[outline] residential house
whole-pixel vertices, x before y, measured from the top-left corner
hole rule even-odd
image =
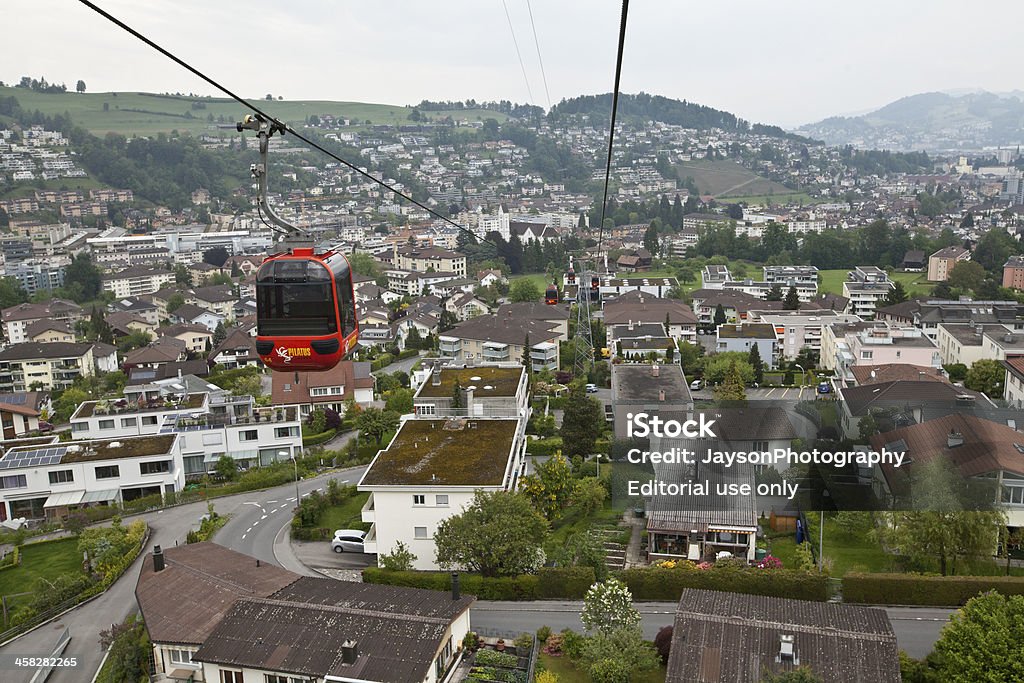
[[[27,391],[36,386],[49,391],[69,388],[78,376],[94,376],[98,369],[107,371],[112,361],[115,370],[117,362],[115,349],[106,345],[87,343],[34,343],[30,342],[12,345],[0,351],[0,391]]]
[[[227,332],[226,338],[209,353],[209,360],[228,369],[233,369],[243,367],[261,367],[262,363],[255,349],[255,338],[241,328],[236,327]]]
[[[136,333],[146,334],[150,340],[155,340],[157,325],[152,324],[145,318],[138,314],[125,311],[107,313],[104,317],[105,322],[110,326],[115,339],[120,339]]]
[[[370,363],[365,362],[343,361],[331,369],[321,372],[272,372],[272,405],[298,405],[303,419],[314,410],[321,408],[329,408],[342,415],[345,411],[345,402],[351,400],[363,407],[368,407],[373,401],[374,378],[370,372]]]
[[[1018,409],[1024,407],[1024,356],[1009,356],[1001,362],[1005,369],[1003,398],[1007,403],[1010,406]]]
[[[221,269],[202,260],[187,266],[187,271],[191,277],[191,283],[195,286],[203,286],[216,275],[222,273]]]
[[[2,441],[6,441],[25,437],[38,432],[41,412],[25,402],[8,402],[4,399],[4,395],[0,395],[0,426],[2,426]],[[17,394],[8,394],[7,396],[17,396]]]
[[[677,343],[674,339],[668,337],[663,323],[634,323],[606,326],[609,349],[618,358],[630,360],[640,360],[656,357],[659,362],[671,361],[675,358]]]
[[[659,297],[668,297],[670,292],[678,287],[678,280],[674,277],[657,277],[645,278],[641,277],[627,278],[600,276],[599,295],[602,300],[616,297],[632,291]]]
[[[454,315],[460,322],[479,315],[484,315],[490,312],[488,305],[479,299],[473,293],[460,293],[449,298],[445,304],[445,310]]]
[[[722,289],[725,283],[733,279],[727,265],[707,265],[702,268],[701,277],[701,288],[711,290]]]
[[[151,302],[143,300],[139,298],[128,297],[115,301],[108,305],[108,309],[111,313],[118,312],[130,313],[138,316],[145,320],[147,323],[155,328],[159,324],[160,316],[158,308]]]
[[[152,645],[155,681],[196,680],[225,683],[286,683],[292,681],[358,681],[383,683],[446,682],[462,659],[461,641],[470,629],[470,608],[476,598],[436,591],[301,576],[215,544],[206,542],[165,548],[156,546],[144,563],[134,592]]]
[[[730,352],[736,352],[749,353],[752,347],[756,346],[761,359],[767,369],[774,369],[780,356],[778,340],[775,326],[767,323],[747,323],[734,325],[724,324],[717,327],[716,334],[716,349],[717,353]]]
[[[1000,503],[1007,516],[1007,525],[1011,530],[1024,528],[1024,462],[1020,456],[1024,445],[1024,435],[1013,426],[977,415],[958,412],[951,412],[943,416],[876,435],[871,438],[871,446],[877,450],[886,449],[907,454],[911,464],[896,469],[890,465],[877,466],[879,487],[876,492],[886,500],[905,498],[909,492],[908,487],[913,468],[939,458],[954,465],[962,478],[994,484],[993,503]]]
[[[951,383],[944,370],[940,368],[899,363],[884,363],[875,365],[861,365],[850,367],[854,377],[855,386],[873,385],[895,381],[933,381]]]
[[[755,683],[801,668],[810,669],[810,675],[826,683],[848,683],[854,681],[877,683],[901,683],[900,662],[896,637],[887,614],[879,608],[686,588],[682,592],[673,625],[672,639],[665,683]]]
[[[496,312],[498,318],[507,317],[517,320],[529,320],[552,325],[559,334],[559,341],[568,341],[570,307],[565,305],[548,305],[542,302],[535,301],[531,302],[506,303],[499,306]]]
[[[927,259],[923,250],[908,250],[905,254],[900,266],[904,271],[911,272],[919,272],[924,270],[927,266]]]
[[[473,318],[463,322],[439,335],[439,352],[441,357],[455,363],[522,363],[524,351],[529,354],[534,372],[559,368],[559,340],[563,336],[557,324],[507,315],[492,314]],[[525,349],[529,341],[529,350]]]
[[[19,344],[30,340],[26,334],[28,326],[40,321],[50,321],[54,320],[63,322],[73,329],[75,323],[83,319],[83,312],[80,306],[73,302],[60,299],[54,299],[47,302],[38,304],[25,303],[4,309],[0,315],[2,322],[4,336],[8,344]]]
[[[1015,255],[1009,257],[1003,268],[1002,287],[1020,290],[1024,289],[1024,256]]]
[[[894,290],[894,284],[890,281],[886,272],[876,266],[858,266],[848,274],[848,280],[843,283],[843,294],[848,300],[845,312],[869,320],[874,319],[874,311],[888,296],[890,291]]]
[[[791,361],[796,359],[801,352],[808,351],[821,355],[823,328],[835,323],[844,323],[861,322],[859,317],[827,310],[812,310],[750,311],[747,315],[748,322],[769,324],[775,328],[778,351],[781,358]]]
[[[911,379],[879,382],[852,387],[841,387],[837,389],[839,400],[838,428],[845,438],[855,439],[859,436],[861,419],[868,415],[883,415],[895,424],[920,423],[949,413],[981,407],[993,407],[991,400],[983,394],[947,383],[926,379]]]
[[[155,369],[166,364],[186,360],[188,354],[186,342],[172,337],[161,337],[147,346],[132,351],[127,354],[124,361],[124,365],[126,372],[136,367],[151,368]]]
[[[632,323],[656,323],[665,325],[668,336],[677,342],[684,341],[691,343],[696,343],[697,318],[689,307],[679,300],[654,296],[636,291],[632,291],[604,302],[604,322],[607,327]]]
[[[35,321],[25,328],[25,334],[27,341],[41,343],[64,342],[75,342],[75,334],[66,322],[53,319]]]
[[[429,272],[444,273],[449,273],[457,277],[465,277],[467,273],[466,268],[466,257],[458,253],[434,247],[425,247],[406,245],[400,246],[396,244],[393,249],[390,261],[393,268],[401,270],[423,273]]]
[[[179,323],[160,328],[160,336],[174,338],[185,342],[187,351],[196,354],[204,353],[212,343],[213,333],[209,329],[202,325]]]
[[[605,409],[612,414],[616,440],[627,438],[628,415],[644,412],[665,418],[668,414],[685,414],[693,410],[693,403],[688,384],[678,363],[662,364],[612,364],[611,369],[611,407]]]
[[[197,304],[185,303],[170,313],[168,317],[172,323],[178,324],[202,326],[211,333],[215,331],[218,325],[227,324],[233,317],[234,313],[232,307],[232,318]]]
[[[524,367],[520,365],[482,365],[469,368],[434,367],[430,379],[418,387],[414,396],[414,412],[417,417],[447,417],[460,416],[483,417],[512,417],[529,416],[528,378]],[[454,408],[456,390],[460,396],[461,408]]]
[[[852,383],[854,379],[851,368],[858,365],[873,365],[893,363],[902,363],[937,368],[942,366],[938,347],[918,328],[882,324],[848,323],[828,325],[823,333],[821,364],[825,368],[834,370],[838,381]]]
[[[234,305],[238,298],[232,285],[215,285],[191,290],[196,305],[220,316],[225,320],[229,322],[234,319]]]
[[[4,473],[0,499],[0,520],[20,518],[55,520],[66,516],[73,510],[94,505],[118,504],[144,496],[181,491],[185,483],[176,433],[151,436],[16,446],[0,455],[0,468]]]
[[[490,287],[503,282],[507,284],[508,280],[500,270],[492,269],[477,272],[476,279],[481,287]]]
[[[175,278],[174,272],[159,267],[140,265],[128,267],[121,271],[103,276],[102,283],[103,290],[111,292],[115,298],[135,297],[156,292],[166,286],[173,285]]]
[[[961,246],[949,246],[941,249],[931,255],[928,260],[927,280],[932,282],[945,281],[949,279],[950,274],[958,263],[970,260],[971,255],[969,250]]]
[[[364,552],[383,554],[393,551],[400,541],[418,557],[413,564],[416,569],[437,569],[433,536],[442,520],[461,512],[472,500],[476,491],[515,491],[525,468],[525,419],[472,418],[406,419],[385,449],[379,451],[358,484],[358,489],[371,494],[362,511],[362,520],[372,525],[364,540]]]

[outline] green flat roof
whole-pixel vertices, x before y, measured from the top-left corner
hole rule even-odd
[[[464,390],[471,386],[475,386],[474,397],[503,396],[515,396],[523,371],[523,367],[507,367],[480,366],[469,368],[442,368],[440,385],[434,387],[432,378],[428,378],[417,396],[427,398],[452,397],[456,379]]]
[[[517,419],[474,419],[460,418],[451,420],[406,420],[387,449],[380,452],[361,481],[359,485],[380,486],[499,486],[503,481],[517,427]]]

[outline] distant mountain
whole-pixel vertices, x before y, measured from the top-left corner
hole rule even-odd
[[[619,93],[617,116],[620,120],[636,119],[641,120],[650,120],[697,129],[721,128],[728,131],[747,132],[775,137],[795,139],[800,138],[777,126],[748,122],[732,113],[697,104],[644,93],[632,95]],[[586,115],[592,123],[606,122],[610,119],[611,103],[611,93],[583,96],[563,100],[551,108],[551,115],[555,117]]]
[[[903,151],[921,150],[934,151],[979,149],[986,146],[1015,146],[1024,141],[1024,95],[1019,91],[1002,94],[956,91],[964,94],[937,92],[924,93],[903,98],[872,112],[857,117],[834,117],[800,127],[796,133],[823,140],[828,144]]]

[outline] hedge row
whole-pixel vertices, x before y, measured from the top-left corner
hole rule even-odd
[[[337,435],[338,431],[337,429],[329,429],[320,433],[302,437],[302,442],[304,447],[314,446],[326,443],[332,439]]]
[[[527,451],[529,455],[546,457],[551,456],[557,451],[562,449],[563,442],[561,437],[556,436],[542,439],[530,440],[527,441]]]
[[[628,586],[635,600],[658,601],[678,601],[684,588],[692,588],[819,601],[824,601],[828,598],[827,577],[819,574],[788,569],[762,569],[720,562],[707,569],[684,567],[671,568],[653,567],[636,568],[615,572],[616,576]]]
[[[1024,577],[992,576],[930,576],[906,574],[864,574],[853,573],[843,576],[843,602],[858,603],[944,606],[962,605],[979,593],[994,590],[1004,595],[1024,595]]]
[[[472,595],[483,600],[532,600],[550,598],[581,599],[595,580],[593,568],[543,568],[536,574],[511,577],[483,577],[477,574],[460,573],[460,589],[462,593]],[[451,591],[451,576],[449,572],[407,571],[390,571],[374,567],[363,569],[363,582],[393,585],[443,591]]]

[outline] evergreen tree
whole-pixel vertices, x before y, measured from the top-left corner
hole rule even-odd
[[[465,407],[460,379],[456,378],[453,386],[452,403],[453,414],[458,415],[462,413],[464,407]]]
[[[759,385],[763,383],[764,377],[764,364],[759,351],[759,345],[755,343],[751,347],[748,357],[748,361],[754,370],[754,382]]]
[[[645,248],[654,256],[659,255],[659,241],[656,227],[652,224],[646,229],[643,240]]]
[[[894,288],[888,293],[884,299],[884,305],[889,306],[904,302],[908,297],[902,282],[898,280],[894,282]]]
[[[783,293],[780,284],[776,282],[772,286],[766,296],[766,301],[783,301]]]
[[[525,337],[522,358],[522,363],[526,371],[528,377],[532,377],[533,368],[532,367],[531,346],[529,333],[527,333]]]
[[[713,392],[716,400],[724,402],[741,402],[746,401],[745,386],[738,362],[733,360],[730,364],[722,383],[714,388]]]
[[[573,383],[570,389],[563,417],[562,427],[560,432],[563,440],[563,449],[570,458],[577,455],[585,457],[593,453],[594,445],[600,434],[604,421],[603,410],[597,402],[585,394],[584,385],[578,381]]]
[[[791,286],[787,292],[783,301],[783,310],[799,310],[800,306],[799,297],[795,286]]]
[[[219,321],[215,329],[212,340],[212,346],[215,347],[219,346],[226,338],[227,334],[224,326],[223,321]]]
[[[714,313],[713,322],[716,328],[717,327],[726,323],[727,322],[727,318],[722,304],[717,304]]]

